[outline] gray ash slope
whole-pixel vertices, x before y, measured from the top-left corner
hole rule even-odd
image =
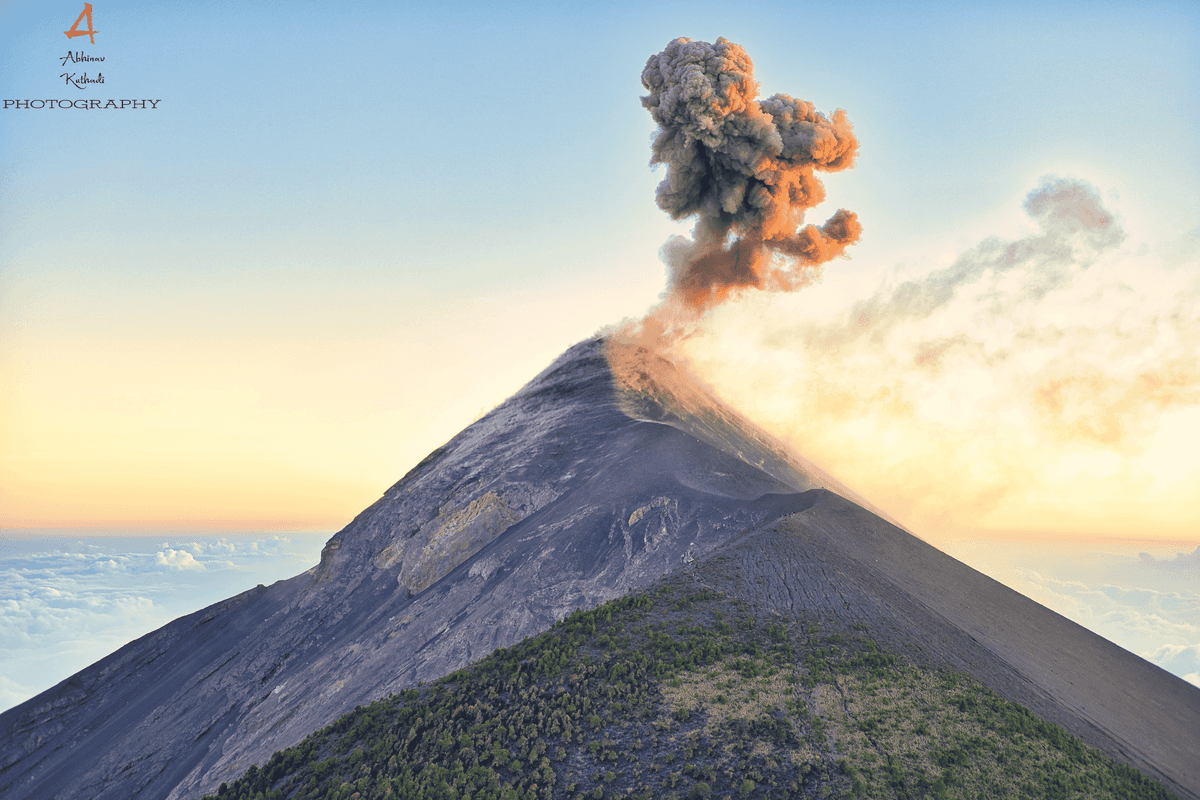
[[[805,494],[818,496],[803,511],[768,523],[729,542],[690,568],[698,585],[723,592],[752,607],[757,615],[816,617],[830,632],[864,626],[876,642],[916,663],[968,673],[1005,698],[1021,704],[1046,721],[1055,723],[1117,760],[1135,767],[1181,798],[1200,799],[1200,689],[981,574],[839,496],[818,489]]]
[[[826,484],[749,437],[744,445],[755,465],[682,431],[677,418],[661,411],[654,420],[632,418],[621,407],[632,402],[645,409],[649,398],[617,391],[599,339],[573,347],[517,394],[433,453],[326,544],[319,566],[297,577],[248,592],[178,620],[132,643],[0,717],[0,794],[6,798],[184,798],[210,791],[355,706],[448,672],[540,631],[577,607],[588,608],[640,587],[752,527],[804,507],[795,492]],[[709,432],[735,438],[737,418],[727,415]]]
[[[209,792],[356,705],[448,672],[543,629],[576,607],[589,608],[682,568],[764,608],[818,614],[837,625],[865,621],[885,644],[931,662],[958,667],[1187,797],[1200,798],[1200,691],[945,556],[846,498],[859,499],[679,378],[668,364],[634,349],[613,360],[624,389],[618,391],[602,340],[574,346],[523,390],[434,453],[328,543],[319,566],[293,579],[254,590],[164,626],[0,717],[0,794],[6,798],[186,798]]]

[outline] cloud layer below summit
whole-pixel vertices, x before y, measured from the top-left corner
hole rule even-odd
[[[187,534],[162,538],[106,536],[79,538],[15,538],[20,532],[6,531],[0,543],[0,641],[5,642],[0,674],[0,712],[28,698],[131,641],[175,619],[255,586],[294,576],[315,564],[328,535],[308,533],[233,535],[215,538]]]

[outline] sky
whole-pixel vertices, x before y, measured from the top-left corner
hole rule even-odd
[[[570,344],[651,308],[664,288],[663,243],[692,229],[654,204],[663,169],[649,166],[653,122],[640,101],[645,60],[677,37],[738,42],[753,59],[762,97],[782,92],[846,114],[861,145],[854,169],[825,177],[828,200],[808,214],[818,224],[841,206],[858,214],[863,236],[811,286],[787,295],[748,291],[710,312],[678,352],[728,401],[924,537],[1097,538],[1199,544],[1200,337],[1200,13],[1192,3],[827,4],[493,4],[138,2],[92,3],[96,42],[63,36],[83,9],[80,2],[10,0],[0,6],[0,95],[6,99],[150,99],[153,109],[0,108],[0,529],[222,530],[338,530],[429,452],[520,387]],[[1063,229],[1041,201],[1060,190],[1113,222],[1101,240]],[[76,89],[63,76],[84,72],[105,82]],[[106,60],[62,64],[68,51]],[[941,298],[914,308],[911,295]]]

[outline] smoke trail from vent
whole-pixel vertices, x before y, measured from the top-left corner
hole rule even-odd
[[[657,204],[676,220],[697,216],[692,240],[674,236],[663,249],[670,272],[667,302],[695,312],[709,308],[743,287],[788,291],[809,284],[819,275],[820,265],[840,255],[861,236],[857,215],[840,208],[823,226],[803,225],[805,212],[825,199],[825,190],[813,171],[839,172],[852,166],[859,145],[844,111],[838,109],[829,120],[809,103],[780,93],[760,102],[751,60],[742,48],[721,37],[713,44],[680,38],[649,59],[642,74],[642,84],[650,93],[641,99],[660,128],[653,144],[652,165],[665,164],[668,173],[657,189]]]
[[[1128,532],[1193,530],[1199,507],[1194,454],[1200,423],[1200,239],[1194,235],[1183,263],[1173,266],[1148,248],[1123,248],[1128,237],[1095,188],[1080,180],[1047,178],[1025,198],[1024,208],[1036,228],[1014,239],[985,238],[943,267],[921,271],[842,305],[816,293],[753,298],[706,316],[702,332],[679,344],[675,357],[689,360],[720,396],[920,533],[975,528]]]

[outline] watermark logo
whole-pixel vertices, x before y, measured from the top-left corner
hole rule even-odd
[[[93,6],[89,3],[84,3],[84,9],[76,19],[70,30],[64,32],[67,37],[73,39],[80,36],[88,36],[91,43],[95,44],[95,31],[93,27]],[[90,78],[86,72],[81,75],[66,72],[58,76],[65,79],[65,84],[81,90],[85,89],[91,84],[104,84],[104,78],[103,73],[97,73],[96,78]],[[64,67],[68,61],[73,63],[82,61],[91,62],[103,62],[106,58],[90,56],[82,51],[74,52],[68,51],[67,56],[60,58]],[[86,19],[87,26],[86,30],[79,30],[79,25]]]
[[[156,110],[161,99],[49,99],[2,99],[0,106],[3,110],[71,109],[76,110]],[[70,29],[63,32],[70,40],[87,35],[94,46],[97,32],[93,25],[93,7],[91,3],[84,3],[82,11]],[[94,78],[87,73],[64,72],[58,76],[64,80],[65,86],[85,90],[95,85],[107,85],[104,74],[97,71]],[[82,50],[74,51],[69,50],[66,55],[57,57],[63,67],[82,63],[99,69],[101,63],[106,61],[106,56],[89,54]],[[86,21],[86,29],[79,29]]]
[[[84,3],[84,8],[70,29],[64,32],[67,37],[73,39],[80,36],[88,36],[91,44],[95,45],[95,40],[94,36],[98,32],[93,29],[93,21],[92,16],[93,8],[90,3]],[[86,19],[87,26],[86,30],[79,30],[79,25]]]

